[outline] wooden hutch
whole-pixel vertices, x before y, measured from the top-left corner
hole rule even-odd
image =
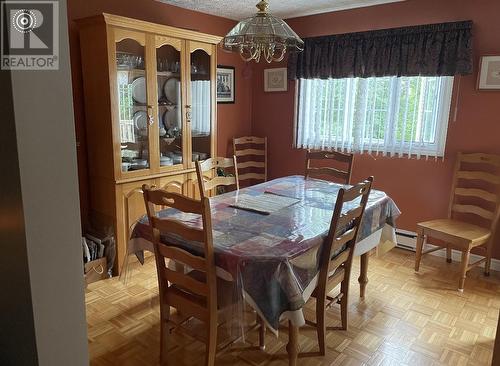
[[[127,244],[133,225],[145,212],[141,186],[146,183],[193,197],[199,196],[197,185],[194,161],[216,155],[216,48],[222,37],[106,14],[79,20],[85,106],[90,189],[91,221],[95,224],[114,228],[117,245],[117,258],[115,264],[115,273],[120,271],[125,257]]]

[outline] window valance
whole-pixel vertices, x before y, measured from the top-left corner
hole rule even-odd
[[[408,27],[317,37],[305,38],[305,47],[303,52],[290,55],[288,66],[288,74],[290,79],[321,79],[336,78],[400,76],[447,76],[464,75],[472,73],[472,21],[455,22]]]

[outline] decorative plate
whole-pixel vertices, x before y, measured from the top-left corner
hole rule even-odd
[[[169,129],[175,127],[179,127],[180,123],[180,109],[178,108],[174,108],[172,109],[167,111],[164,117],[164,123],[166,128]]]
[[[146,80],[145,77],[137,77],[132,83],[132,96],[134,100],[138,103],[145,104],[147,103]]]
[[[164,98],[164,93],[163,91],[164,87],[164,83],[160,80],[158,78],[157,82],[158,92],[158,101],[162,101]]]
[[[164,85],[164,92],[166,97],[169,102],[173,104],[177,104],[180,98],[180,80],[174,77],[167,80]]]
[[[144,111],[138,111],[133,115],[133,119],[135,127],[139,130],[147,130],[148,126],[148,116],[146,112]]]

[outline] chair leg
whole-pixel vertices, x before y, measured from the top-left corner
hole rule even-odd
[[[423,247],[424,241],[424,234],[423,229],[419,228],[418,231],[417,241],[416,245],[416,249],[415,268],[415,272],[418,272],[419,270]]]
[[[214,366],[215,362],[217,343],[217,320],[211,317],[207,324],[208,328],[207,330],[206,351],[206,359],[205,366]]]
[[[487,249],[485,266],[485,270],[484,272],[485,276],[489,276],[490,274],[491,259],[492,253],[492,241],[490,241],[487,245]]]
[[[341,312],[341,329],[343,330],[347,330],[348,310],[347,305],[348,307],[348,279],[345,279],[341,284],[341,292],[343,295],[340,302]]]
[[[470,249],[466,249],[468,250],[462,252],[461,272],[459,282],[459,286],[458,291],[463,292],[466,275],[470,256]]]
[[[257,314],[258,321],[260,325],[259,330],[259,347],[261,350],[265,350],[265,340],[266,328],[265,321],[258,315]]]
[[[450,246],[447,246],[446,249],[446,259],[447,263],[452,263],[452,250]]]
[[[167,364],[167,353],[169,332],[169,328],[168,323],[170,315],[170,306],[166,305],[161,307],[160,312],[160,365],[163,366]]]
[[[317,298],[316,309],[316,326],[320,355],[324,356],[326,352],[326,345],[325,347],[326,339],[326,330],[325,317],[326,305],[325,296],[321,296]]]

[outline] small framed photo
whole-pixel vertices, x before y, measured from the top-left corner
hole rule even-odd
[[[218,65],[217,70],[217,103],[235,103],[235,68],[231,66],[226,66]]]
[[[287,68],[275,68],[271,69],[264,69],[264,92],[278,92],[287,91],[288,82],[287,77]]]
[[[498,56],[485,56],[481,57],[480,64],[480,69],[478,77],[478,90],[495,90],[500,91],[500,55]]]

